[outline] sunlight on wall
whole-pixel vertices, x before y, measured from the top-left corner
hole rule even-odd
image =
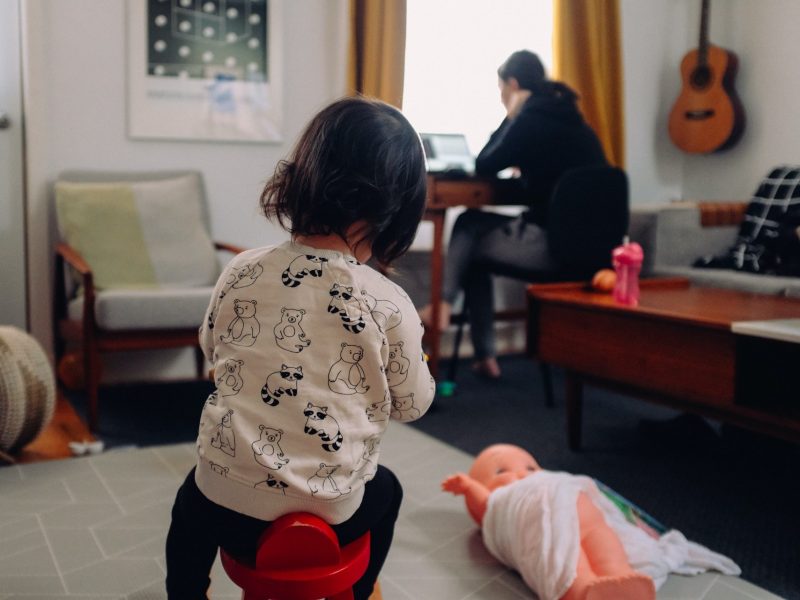
[[[499,2],[484,0],[407,0],[407,39],[403,111],[419,132],[453,132],[466,134],[471,152],[477,154],[505,115],[499,97],[496,70],[513,51],[528,49],[538,54],[549,72],[551,63],[552,0],[503,0]]]

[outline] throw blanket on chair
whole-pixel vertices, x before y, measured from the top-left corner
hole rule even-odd
[[[785,275],[800,275],[800,241],[796,229],[800,222],[800,166],[782,166],[774,169],[763,179],[748,206],[735,243],[726,254],[715,257],[702,257],[695,262],[694,266],[699,267],[732,269],[746,272]]]
[[[607,523],[618,535],[632,568],[651,577],[657,589],[665,582],[669,573],[692,575],[713,569],[729,575],[740,575],[740,568],[731,560],[687,539],[678,530],[671,530],[656,539],[626,520],[622,513],[598,488],[590,477],[542,470],[511,484],[497,488],[490,494],[487,510],[482,523],[483,540],[490,553],[502,563],[518,571],[528,586],[543,600],[559,600],[574,582],[580,546],[577,507],[578,494],[584,492],[601,511]]]

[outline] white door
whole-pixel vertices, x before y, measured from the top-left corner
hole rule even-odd
[[[23,156],[22,119],[19,0],[0,0],[0,325],[13,325],[27,330],[25,246],[25,208],[23,190]]]

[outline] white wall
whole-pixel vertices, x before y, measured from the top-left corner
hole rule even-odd
[[[279,159],[286,155],[303,126],[318,108],[344,93],[347,40],[347,0],[282,0],[284,17],[284,141],[280,145],[130,140],[126,134],[126,17],[125,0],[26,0],[26,108],[28,123],[29,227],[32,234],[30,260],[33,334],[45,343],[50,341],[50,283],[51,245],[45,243],[54,233],[50,186],[60,172],[67,169],[147,170],[192,168],[203,172],[209,197],[214,238],[250,247],[284,239],[285,234],[269,225],[257,212],[260,189]]]
[[[711,2],[709,41],[738,54],[740,66],[734,86],[743,104],[747,116],[743,138],[732,149],[709,155],[684,154],[672,145],[667,133],[668,114],[681,88],[679,63],[685,53],[696,46],[699,34],[700,0],[621,0],[622,14],[626,115],[627,166],[630,177],[633,203],[655,203],[679,198],[696,199],[747,200],[771,165],[800,162],[800,121],[797,117],[797,99],[800,95],[800,70],[794,65],[800,49],[796,25],[800,20],[800,3],[795,0],[730,0]]]
[[[0,258],[0,281],[3,285],[3,292],[0,296],[0,325],[8,325],[23,329],[27,329],[27,299],[26,288],[24,207],[23,180],[23,134],[19,16],[20,9],[18,0],[0,0],[0,112],[9,122],[0,129]]]
[[[681,197],[683,156],[671,143],[667,134],[667,119],[671,105],[680,91],[680,77],[677,65],[690,44],[685,25],[690,16],[687,8],[696,4],[693,0],[621,0],[625,116],[626,170],[629,176],[632,204],[660,203]]]

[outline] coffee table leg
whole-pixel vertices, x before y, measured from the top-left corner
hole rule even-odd
[[[568,445],[571,450],[579,450],[581,445],[583,382],[579,374],[571,371],[567,371],[565,380],[566,394],[566,413],[567,425]]]

